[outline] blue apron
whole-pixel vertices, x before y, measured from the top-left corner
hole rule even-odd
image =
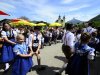
[[[4,63],[12,61],[14,59],[13,46],[15,46],[11,44],[5,41],[4,41],[3,45],[2,50],[1,62],[6,62]],[[15,42],[15,39],[13,31],[12,30],[10,34],[12,35],[10,36],[8,36],[7,32],[6,34],[7,38],[11,41]]]
[[[82,50],[84,52],[82,53],[77,53],[77,51],[76,49],[76,53],[71,57],[65,70],[66,74],[71,75],[90,75],[89,66],[89,62],[87,57],[88,53],[89,52],[85,51],[84,47],[85,48],[84,44],[83,46],[80,46],[80,48],[77,50]],[[77,46],[79,45],[78,43]]]
[[[10,75],[26,75],[30,69],[31,69],[33,64],[32,59],[32,57],[26,57],[28,58],[21,57],[16,55],[15,61],[12,68],[12,74]],[[25,48],[19,47],[18,47],[22,55],[23,54],[27,54],[27,50],[25,53],[24,50],[26,50],[28,47],[27,48],[25,44],[24,47]]]

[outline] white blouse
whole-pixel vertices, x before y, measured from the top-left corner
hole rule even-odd
[[[91,34],[91,33],[96,31],[97,30],[93,28],[89,26],[89,27],[83,29],[84,34],[86,32],[87,32]]]
[[[7,32],[3,31],[1,33],[2,38],[9,36],[10,36],[10,32],[8,30]],[[14,37],[16,38],[17,36],[17,32],[13,30]]]

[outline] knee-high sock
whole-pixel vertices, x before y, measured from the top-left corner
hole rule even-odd
[[[6,71],[9,67],[10,66],[9,63],[5,63],[5,69]]]

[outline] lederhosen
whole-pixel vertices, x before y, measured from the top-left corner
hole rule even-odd
[[[36,52],[39,44],[38,34],[35,35],[36,39],[33,40],[32,48],[33,52]],[[39,54],[41,53],[39,52],[38,52]]]

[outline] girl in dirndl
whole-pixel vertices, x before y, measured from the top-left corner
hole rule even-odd
[[[28,47],[24,41],[25,38],[24,37],[22,34],[18,34],[17,39],[17,44],[14,46],[13,51],[15,55],[15,59],[12,69],[12,74],[10,75],[26,75],[29,71],[31,68],[33,64],[32,59],[33,52],[28,50]]]
[[[71,58],[70,59],[67,66],[65,71],[67,71],[65,73],[69,75],[90,75],[90,70],[89,72],[90,69],[89,64],[89,60],[93,60],[94,58],[94,53],[95,49],[88,46],[88,43],[90,39],[90,35],[87,33],[83,33],[81,36],[81,42],[76,43],[75,46],[75,52]]]
[[[3,28],[1,34],[1,35],[4,40],[1,54],[1,60],[0,61],[4,63],[5,63],[5,71],[7,71],[9,69],[10,65],[9,64],[14,58],[13,47],[16,43],[15,42],[15,38],[17,35],[17,34],[10,26],[8,22],[3,22]]]

